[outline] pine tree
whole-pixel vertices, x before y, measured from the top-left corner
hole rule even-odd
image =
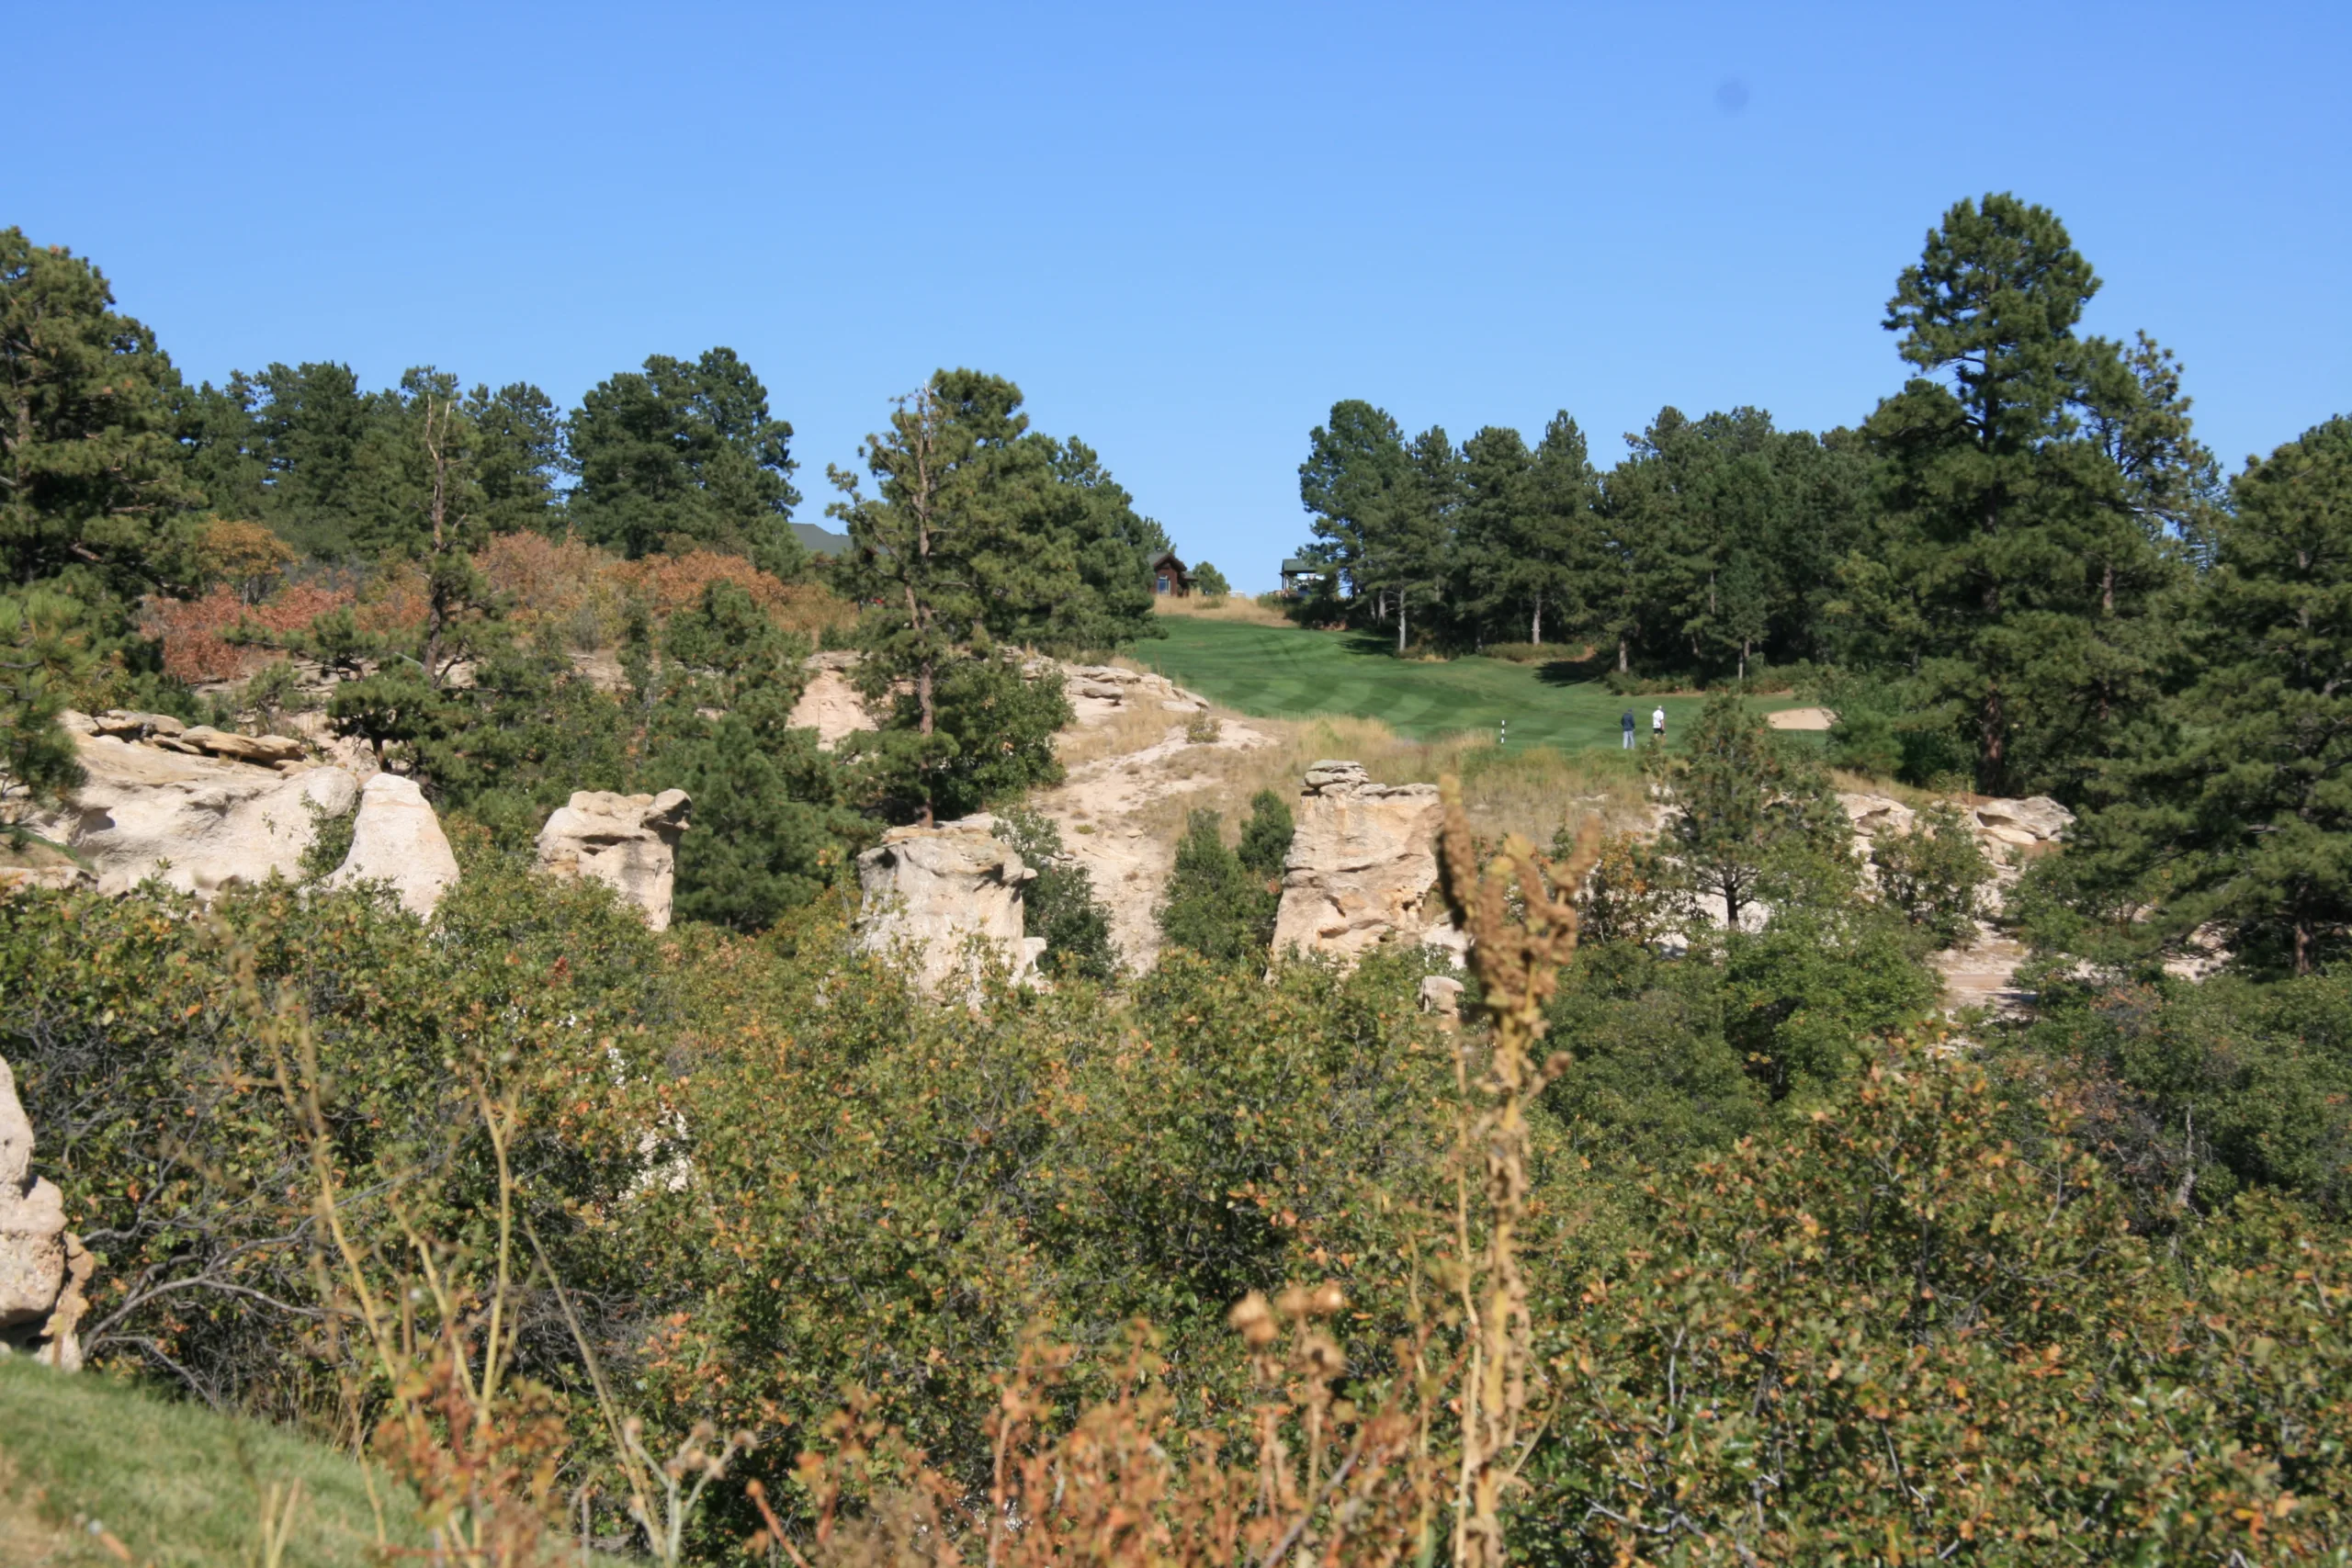
[[[2165,574],[2151,531],[2132,515],[2125,474],[2086,423],[2131,379],[2113,374],[2114,346],[2076,337],[2074,326],[2100,283],[2052,213],[2004,194],[1956,204],[1899,280],[1884,324],[1903,335],[1899,352],[1921,373],[1871,416],[1871,437],[1890,466],[1891,495],[1904,536],[1893,553],[1890,597],[1910,601],[1895,614],[1917,628],[1919,694],[1969,737],[1979,789],[1995,794],[2076,775],[2109,745],[2133,673],[2135,627]]]
[[[729,348],[714,347],[691,363],[659,355],[647,358],[640,371],[617,374],[590,390],[569,420],[569,443],[580,480],[569,505],[582,536],[635,558],[664,549],[673,538],[745,555],[764,570],[789,579],[805,569],[805,555],[788,524],[800,497],[790,479],[798,464],[790,457],[791,425],[771,415],[765,389],[746,364]]]
[[[1327,580],[1358,599],[1372,592],[1364,575],[1369,530],[1376,531],[1388,505],[1390,493],[1405,482],[1408,465],[1400,428],[1387,412],[1358,399],[1334,403],[1328,424],[1311,431],[1309,457],[1300,467],[1300,495],[1316,541],[1306,554],[1326,568]]]
[[[182,390],[179,377],[146,326],[116,311],[110,288],[96,266],[61,248],[36,246],[14,227],[0,231],[0,581],[26,585],[74,569],[97,570],[108,591],[124,596],[173,581],[182,555],[175,525],[182,510],[197,502],[173,436],[173,408]]]
[[[1213,961],[1227,964],[1261,959],[1270,942],[1279,896],[1268,890],[1260,874],[1247,865],[1223,840],[1220,813],[1202,808],[1189,814],[1186,831],[1178,844],[1167,888],[1167,901],[1157,913],[1163,940],[1170,946],[1186,948]]]
[[[1722,899],[1727,929],[1740,930],[1745,910],[1760,899],[1779,900],[1797,890],[1851,882],[1850,825],[1816,767],[1800,760],[1736,694],[1718,689],[1709,699],[1679,753],[1654,761],[1676,809],[1662,835],[1700,894]]]
[[[2338,416],[2253,464],[2233,482],[2234,511],[2215,512],[2208,523],[2213,557],[2190,617],[2200,676],[2167,705],[2165,723],[2141,732],[2137,753],[2109,769],[2097,785],[2104,804],[2078,827],[2061,879],[2083,912],[2104,917],[2123,934],[2174,941],[2211,920],[2224,923],[2245,961],[2306,973],[2344,947],[2352,918],[2352,420]]]

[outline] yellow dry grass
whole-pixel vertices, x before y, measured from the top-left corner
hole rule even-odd
[[[1381,783],[1434,783],[1449,773],[1460,776],[1474,831],[1491,837],[1516,831],[1544,849],[1559,828],[1597,810],[1612,830],[1630,827],[1642,817],[1646,791],[1637,771],[1617,752],[1567,753],[1543,748],[1506,751],[1482,733],[1422,741],[1405,739],[1377,720],[1339,715],[1288,721],[1217,713],[1221,723],[1246,726],[1272,741],[1256,747],[1193,746],[1161,766],[1169,776],[1195,781],[1193,787],[1146,806],[1136,819],[1147,831],[1172,837],[1192,809],[1217,809],[1234,831],[1258,791],[1271,789],[1288,801],[1295,798],[1305,772],[1316,761],[1331,759],[1359,761]]]
[[[1240,594],[1233,594],[1217,602],[1197,597],[1180,599],[1165,597],[1155,600],[1155,607],[1158,614],[1274,626],[1293,625],[1279,610]]]

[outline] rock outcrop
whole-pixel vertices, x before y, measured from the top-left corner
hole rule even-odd
[[[2003,863],[2002,846],[2021,847],[2058,840],[2075,819],[2072,812],[2046,796],[2020,799],[1986,799],[1964,808],[1964,819],[1971,825],[1981,845],[1996,864]],[[1889,796],[1849,791],[1837,796],[1849,817],[1858,839],[1867,840],[1881,834],[1909,831],[1917,820],[1917,812]]]
[[[1460,1017],[1461,1000],[1467,988],[1464,981],[1450,976],[1429,975],[1420,979],[1418,995],[1419,1010],[1444,1020],[1458,1021]]]
[[[1385,939],[1419,941],[1438,916],[1436,840],[1442,813],[1438,789],[1429,784],[1384,785],[1371,781],[1361,762],[1323,760],[1308,769],[1297,812],[1272,943],[1274,950],[1331,954],[1351,963]]]
[[[436,817],[415,781],[404,776],[379,772],[362,785],[350,851],[330,879],[330,886],[342,886],[365,880],[390,883],[404,908],[421,918],[429,918],[446,893],[458,879],[458,866]]]
[[[1031,979],[1046,942],[1025,935],[1023,889],[1036,874],[1010,846],[992,835],[992,819],[980,817],[932,828],[906,827],[889,829],[880,844],[859,856],[857,864],[863,897],[861,944],[876,952],[910,951],[916,962],[919,982],[927,995],[941,996],[972,986],[975,957],[992,957],[1008,964],[1017,984]]]
[[[536,843],[538,870],[556,876],[593,878],[605,883],[643,911],[653,931],[667,930],[672,915],[676,847],[688,824],[691,802],[684,791],[672,789],[656,795],[580,791],[550,816]]]
[[[1973,810],[1980,832],[2004,843],[2020,846],[2057,840],[2075,820],[2074,814],[2049,797],[2029,797],[2021,800],[1996,799],[1981,802]]]
[[[62,1192],[53,1184],[32,1174],[33,1134],[16,1091],[12,1071],[0,1059],[0,1353],[25,1350],[70,1371],[79,1368],[81,1354],[74,1333],[86,1303],[83,1295],[96,1261],[67,1231]]]
[[[1206,711],[1206,702],[1159,674],[1105,665],[1060,665],[1065,693],[1080,725],[1096,724],[1114,714],[1136,711],[1188,716]]]
[[[68,847],[90,867],[101,894],[119,895],[151,876],[206,898],[231,885],[260,883],[274,874],[295,879],[322,817],[339,817],[354,808],[358,782],[343,769],[303,764],[300,743],[273,736],[260,740],[196,728],[170,729],[177,722],[162,716],[113,713],[97,716],[72,716],[79,760],[88,775],[58,809],[36,815],[28,824],[36,834]]]
[[[857,663],[858,655],[848,651],[830,651],[814,654],[804,663],[811,676],[786,721],[791,727],[817,729],[819,749],[830,750],[850,735],[877,730],[879,725],[846,672]]]

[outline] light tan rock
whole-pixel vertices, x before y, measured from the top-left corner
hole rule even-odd
[[[62,1192],[54,1184],[32,1174],[33,1132],[16,1092],[12,1070],[0,1059],[0,1349],[49,1350],[54,1339],[66,1341],[49,1359],[77,1367],[79,1349],[72,1347],[72,1321],[58,1321],[58,1308],[70,1285],[75,1287],[69,1317],[79,1319],[79,1286],[89,1275],[88,1256],[67,1232]],[[82,1258],[77,1278],[70,1265],[75,1253]]]
[[[2009,844],[2057,840],[2075,820],[2074,814],[2053,800],[2040,796],[2022,799],[1996,799],[1982,802],[1973,808],[1976,820],[1981,827]]]
[[[1442,814],[1438,789],[1430,784],[1384,785],[1371,781],[1361,762],[1324,760],[1309,768],[1297,811],[1272,943],[1274,950],[1334,955],[1350,964],[1385,939],[1419,940],[1438,915],[1436,840]]]
[[[390,884],[403,907],[422,919],[429,919],[444,896],[458,881],[458,866],[436,816],[413,779],[379,772],[362,785],[350,850],[330,879],[330,886],[344,886],[366,881],[379,881]]]
[[[1008,964],[1016,983],[1030,980],[1046,942],[1025,936],[1023,889],[1036,874],[1012,848],[992,835],[983,818],[930,828],[904,827],[887,831],[881,843],[857,858],[863,901],[860,927],[862,945],[876,952],[910,951],[923,992],[939,997],[974,984],[976,957]]]
[[[1452,976],[1432,975],[1424,976],[1419,984],[1418,998],[1420,1010],[1445,1020],[1459,1021],[1462,998],[1466,989],[1465,982]]]
[[[1882,832],[1901,832],[1910,830],[1916,816],[1911,808],[1890,797],[1858,792],[1840,792],[1837,798],[1848,816],[1857,837],[1871,837]]]
[[[87,732],[134,739],[153,735],[179,736],[188,728],[182,721],[171,716],[130,710],[111,709],[96,716],[89,721],[91,728]]]
[[[282,736],[250,737],[225,732],[205,726],[188,728],[172,737],[184,747],[193,747],[206,754],[267,766],[282,761],[301,760],[305,751],[300,740]]]
[[[592,878],[605,883],[643,911],[650,929],[666,931],[672,918],[676,847],[689,824],[691,802],[684,791],[671,789],[657,795],[584,791],[573,792],[567,805],[551,815],[537,841],[537,869],[554,876]]]
[[[100,894],[121,895],[151,876],[205,898],[233,884],[258,884],[274,873],[292,880],[300,874],[300,860],[316,835],[315,813],[336,818],[354,808],[358,782],[340,768],[312,768],[291,774],[196,753],[179,737],[135,745],[107,735],[77,736],[78,759],[88,775],[59,808],[39,814],[28,824],[36,834],[71,848],[93,869]]]
[[[877,730],[879,727],[854,684],[840,668],[817,667],[786,721],[793,727],[817,729],[819,749],[830,750],[850,735]]]

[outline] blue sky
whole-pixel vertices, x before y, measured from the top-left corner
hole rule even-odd
[[[41,69],[10,73],[14,152],[0,166],[0,220],[95,258],[192,378],[278,360],[345,359],[372,385],[428,362],[476,381],[535,380],[562,401],[650,353],[735,346],[795,426],[808,521],[888,402],[938,365],[970,364],[1019,380],[1040,428],[1084,436],[1186,552],[1259,589],[1306,532],[1295,482],[1307,432],[1336,399],[1358,395],[1453,434],[1574,412],[1605,464],[1657,409],[1761,404],[1792,427],[1858,421],[1902,376],[1880,317],[1894,277],[1956,197],[2005,188],[2056,209],[2106,282],[2086,327],[2118,336],[2143,326],[2182,355],[2203,434],[2231,465],[2352,405],[2352,6],[2335,5],[1619,6],[1378,5],[232,6],[11,6],[11,51]]]

